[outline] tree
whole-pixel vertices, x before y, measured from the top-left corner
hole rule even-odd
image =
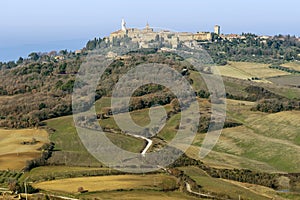
[[[57,55],[57,52],[56,51],[52,51],[48,53],[48,56],[53,57]]]
[[[61,55],[67,55],[68,54],[68,50],[66,49],[64,50],[60,50],[59,53]]]
[[[64,63],[59,66],[59,73],[61,74],[65,74],[66,73],[67,63],[64,62]]]
[[[35,52],[33,52],[29,54],[28,57],[32,60],[37,61],[39,59],[39,55]]]
[[[160,39],[159,35],[156,35],[155,37],[155,41],[158,42]]]
[[[91,50],[95,49],[98,45],[99,47],[102,42],[102,40],[103,39],[99,38],[100,39],[94,38],[94,40],[89,40],[87,44],[86,45],[86,49]]]
[[[16,63],[13,61],[9,61],[7,64],[7,69],[11,69],[15,67],[16,67]]]
[[[18,65],[22,64],[24,60],[22,57],[19,57],[18,61],[17,62]]]
[[[41,110],[48,107],[47,106],[45,103],[40,103],[39,106],[39,110]]]
[[[96,48],[96,44],[95,41],[88,41],[87,46],[86,44],[86,48],[89,50],[92,50]]]

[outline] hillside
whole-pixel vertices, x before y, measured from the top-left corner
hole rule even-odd
[[[192,65],[174,53],[148,49],[129,53],[123,57],[117,57],[105,71],[96,88],[95,106],[97,118],[88,116],[80,126],[91,129],[100,125],[108,139],[118,147],[132,153],[140,154],[147,144],[145,140],[126,133],[118,126],[111,111],[111,101],[112,89],[122,76],[139,64],[148,63],[157,63],[166,64],[183,75],[195,92],[200,114],[199,125],[193,142],[188,149],[175,163],[145,175],[134,175],[111,169],[108,165],[97,160],[84,146],[77,133],[72,114],[72,103],[71,99],[76,76],[81,65],[88,57],[89,50],[85,49],[81,54],[61,52],[62,59],[49,56],[32,57],[13,67],[2,68],[0,72],[0,127],[7,128],[0,131],[2,135],[0,154],[0,170],[14,169],[19,172],[3,172],[3,185],[12,177],[22,185],[25,180],[33,182],[33,186],[44,192],[55,193],[80,198],[93,198],[99,195],[117,198],[122,195],[134,198],[144,191],[146,196],[160,196],[166,199],[194,199],[193,195],[200,197],[212,195],[218,199],[238,199],[240,194],[242,198],[255,199],[286,199],[278,190],[291,190],[289,195],[296,199],[300,191],[299,185],[300,155],[299,117],[300,111],[300,76],[297,72],[300,63],[279,57],[271,58],[265,63],[260,62],[262,58],[247,60],[250,56],[237,56],[231,52],[226,59],[226,65],[217,66],[223,78],[227,99],[218,99],[227,103],[225,124],[221,135],[216,145],[206,158],[199,160],[199,149],[208,133],[210,121],[216,124],[217,120],[211,117],[211,96],[203,78]],[[130,100],[129,113],[135,123],[148,131],[149,138],[153,142],[148,152],[155,152],[166,146],[174,137],[180,128],[179,124],[183,110],[179,105],[175,95],[166,87],[155,84],[147,84],[135,90]],[[166,110],[166,123],[157,134],[152,134],[149,130],[151,123],[149,112],[155,110],[158,103]],[[125,165],[118,168],[136,168],[144,166],[126,166],[126,160],[120,160]],[[94,40],[93,49],[102,44],[102,40]],[[127,120],[127,116],[121,112],[116,114],[120,119]],[[77,193],[80,187],[89,190],[85,193]],[[93,104],[86,104],[83,106],[87,112]],[[252,51],[246,44],[240,44],[240,49],[247,48]],[[212,43],[210,47],[219,48],[219,43]],[[283,49],[289,48],[286,43],[281,43]],[[35,144],[25,145],[35,138]],[[20,170],[24,168],[26,173],[19,175]],[[96,185],[98,181],[108,183]],[[45,144],[47,148],[39,148]],[[203,70],[200,74],[208,73]]]

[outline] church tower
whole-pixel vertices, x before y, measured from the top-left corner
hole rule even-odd
[[[153,32],[153,30],[150,26],[148,22],[147,21],[146,27],[144,29],[145,32]]]
[[[124,19],[122,19],[121,26],[121,30],[125,32],[126,32],[126,23]]]

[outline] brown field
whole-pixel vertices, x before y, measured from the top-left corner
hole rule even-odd
[[[40,152],[37,149],[41,147],[43,144],[48,142],[48,134],[45,130],[33,129],[14,130],[10,130],[0,129],[0,170],[12,169],[17,170],[24,168],[27,160],[31,160],[40,156]],[[20,143],[27,141],[31,141],[34,137],[38,142],[34,145],[24,145]]]
[[[223,76],[225,76],[242,79],[246,79],[254,77],[262,78],[262,79],[270,77],[286,75],[289,75],[289,73],[274,69],[270,69],[268,64],[251,63],[239,62],[229,62],[227,65],[223,66],[218,66],[218,68],[220,72]],[[263,80],[264,82],[268,82],[267,80]]]
[[[123,190],[136,189],[143,189],[160,190],[164,188],[174,189],[176,186],[176,178],[171,176],[158,174],[154,175],[126,175],[108,176],[92,177],[72,178],[57,180],[42,182],[33,184],[34,187],[48,191],[64,192],[73,194],[77,192],[78,187],[82,187],[90,192],[101,191],[113,191],[123,189]]]
[[[300,62],[288,62],[290,63],[286,63],[282,65],[282,66],[290,68],[295,70],[300,71]]]
[[[138,190],[134,191],[121,191],[101,192],[93,193],[89,194],[89,193],[81,195],[79,196],[85,199],[89,199],[110,200],[129,200],[127,199],[134,200],[158,200],[156,199],[163,200],[183,200],[181,199],[188,200],[201,200],[202,198],[190,196],[182,192],[176,191],[169,192],[149,191],[141,191]]]

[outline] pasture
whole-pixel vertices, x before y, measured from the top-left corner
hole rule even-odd
[[[289,63],[282,64],[282,66],[290,68],[295,70],[300,71],[300,62],[287,62]]]
[[[56,180],[38,183],[34,183],[33,186],[40,189],[48,191],[59,192],[65,192],[71,194],[76,194],[78,187],[82,187],[90,192],[101,191],[131,190],[133,189],[154,190],[158,191],[165,190],[169,190],[176,189],[177,185],[176,182],[176,178],[171,176],[160,174],[155,174],[153,175],[125,175],[109,176],[91,177],[75,178]]]
[[[73,120],[73,116],[64,117],[53,119],[46,121],[47,126],[56,131],[50,135],[50,140],[55,143],[55,147],[57,151],[53,153],[53,156],[49,160],[50,163],[58,164],[62,164],[74,166],[91,166],[98,167],[103,165],[93,157],[86,149],[82,143],[77,133]],[[114,133],[107,133],[106,136],[115,144],[121,148],[132,152],[139,153],[143,148],[145,144],[144,140],[131,137],[120,134]]]
[[[268,80],[279,85],[288,86],[300,86],[300,75],[289,75],[285,76],[281,76],[268,78]]]
[[[220,70],[221,75],[240,79],[248,79],[253,77],[257,77],[263,79],[270,77],[286,75],[289,75],[289,73],[274,69],[269,69],[269,64],[265,64],[246,62],[228,62],[228,64],[224,66],[218,66],[219,72]],[[264,82],[269,82],[265,80],[264,80]]]
[[[41,151],[38,150],[41,146],[49,141],[48,137],[48,133],[44,130],[38,129],[24,129],[20,130],[6,129],[0,129],[0,170],[5,170],[9,169],[14,170],[20,170],[24,168],[27,160],[31,160],[37,158],[41,156]],[[33,141],[33,140],[37,141],[31,144],[23,144],[23,142],[29,142]]]
[[[203,198],[194,197],[178,191],[166,192],[155,191],[149,190],[134,190],[130,191],[116,191],[100,192],[88,193],[80,195],[78,196],[81,198],[87,199],[91,199],[108,200],[106,199],[115,200],[129,200],[127,199],[136,200],[158,200],[156,199],[165,200],[183,200],[181,199],[188,200],[200,200]]]
[[[212,193],[213,195],[220,196],[225,196],[230,199],[239,199],[239,195],[241,199],[244,199],[266,200],[273,198],[275,196],[275,192],[273,190],[272,196],[268,196],[265,194],[261,192],[260,193],[245,187],[244,186],[235,184],[232,182],[221,179],[213,178],[209,176],[202,170],[196,167],[183,167],[179,170],[183,170],[185,174],[186,174],[194,180],[196,181],[196,183],[202,186],[201,190],[204,191]]]
[[[299,111],[292,111],[270,114],[250,111],[250,109],[254,103],[246,103],[242,101],[227,100],[227,116],[234,120],[243,124],[243,126],[223,129],[221,136],[213,150],[203,161],[212,166],[238,168],[247,168],[260,171],[279,172],[298,172],[300,169],[300,150],[299,135],[300,129],[299,125],[300,121],[299,117],[300,113]],[[198,147],[200,147],[205,136],[204,134],[198,134],[194,141],[194,146],[188,149],[187,154],[197,159],[199,152]]]

